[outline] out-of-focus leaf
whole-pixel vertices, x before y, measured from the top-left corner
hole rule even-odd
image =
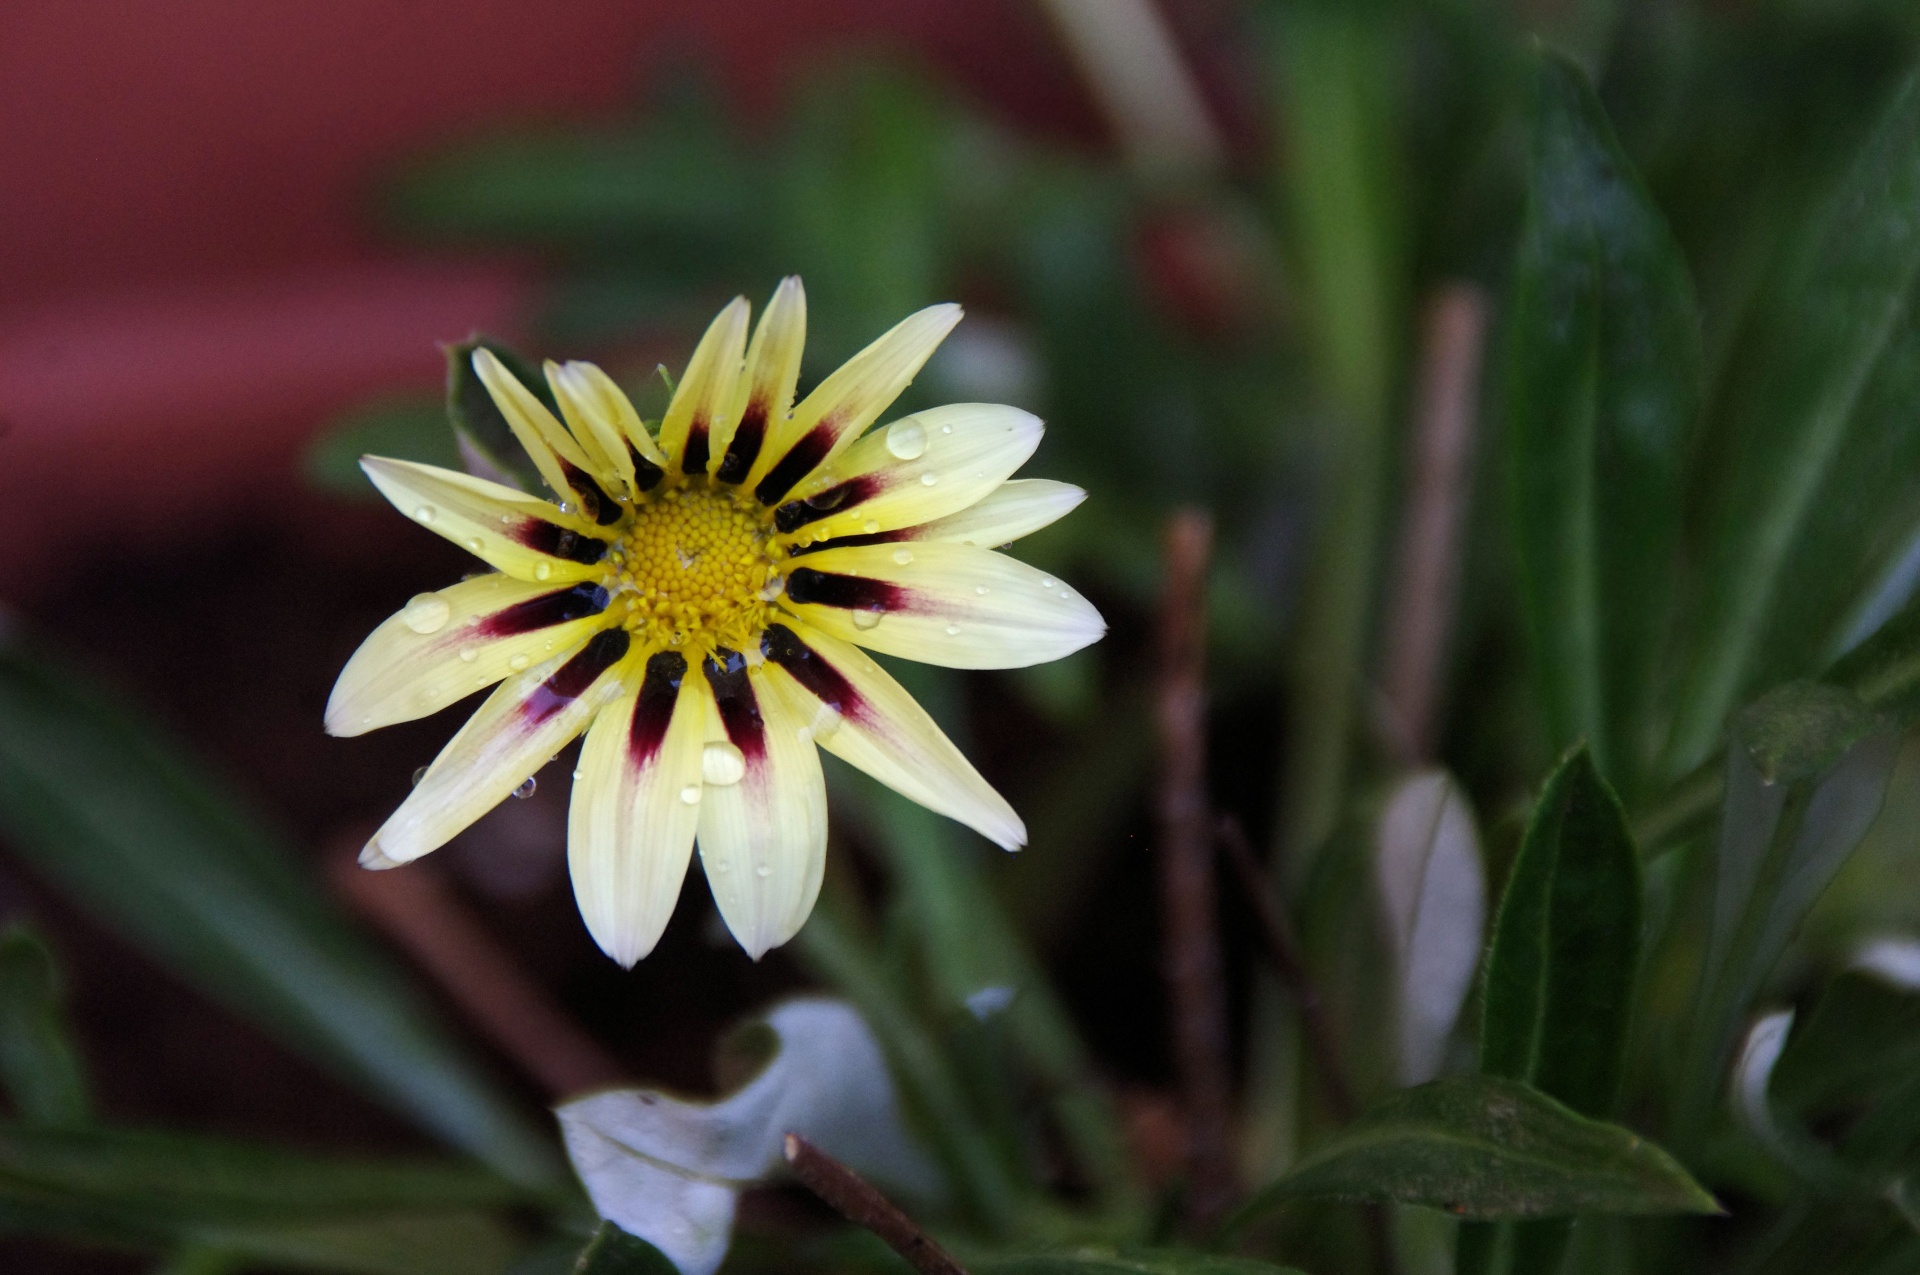
[[[401,972],[355,930],[287,850],[192,764],[191,752],[94,692],[81,672],[29,652],[16,642],[0,644],[0,827],[13,851],[53,884],[188,982],[343,1076],[377,1099],[519,1182],[561,1189],[565,1173],[548,1137],[529,1121],[444,1029]]]
[[[1822,677],[1823,681],[1847,688],[1867,704],[1901,721],[1910,721],[1920,710],[1920,598],[1897,612],[1868,639],[1840,658]]]
[[[933,1168],[905,1132],[880,1047],[858,1013],[843,1002],[821,999],[790,1001],[766,1016],[778,1049],[764,1069],[739,1091],[714,1104],[686,1102],[652,1091],[612,1089],[572,1101],[556,1109],[569,1153],[600,1215],[663,1252],[684,1275],[711,1275],[726,1255],[738,1193],[779,1166],[784,1135],[797,1132],[862,1174],[924,1199],[940,1189]]]
[[[487,1172],[467,1166],[300,1156],[263,1146],[176,1135],[112,1130],[57,1130],[0,1125],[0,1229],[154,1247],[185,1243],[273,1264],[374,1275],[497,1271],[505,1265],[514,1245],[508,1229],[479,1210],[526,1203],[525,1193]]]
[[[1640,932],[1640,879],[1638,858],[1620,807],[1585,749],[1572,752],[1549,779],[1534,810],[1500,905],[1488,958],[1480,1062],[1484,1072],[1527,1082],[1584,1115],[1612,1115],[1620,1085],[1633,980],[1637,968]]]
[[[1877,816],[1898,754],[1899,734],[1846,690],[1814,683],[1794,683],[1768,695],[1738,715],[1728,756],[1711,930],[1691,1027],[1682,1126],[1697,1135],[1724,1077],[1739,1026],[1791,936]]]
[[[879,841],[903,904],[912,916],[911,930],[925,951],[928,971],[950,1009],[977,1013],[979,994],[1005,988],[1004,1024],[1021,1057],[1044,1090],[1081,1169],[1103,1194],[1108,1208],[1123,1209],[1138,1202],[1115,1116],[1077,1033],[1044,974],[984,881],[973,856],[986,848],[961,827],[876,784],[855,782],[837,786],[836,796],[854,796],[874,820]]]
[[[330,493],[373,501],[379,497],[358,465],[362,456],[373,455],[410,460],[458,470],[463,463],[443,404],[432,399],[398,399],[357,409],[336,421],[313,441],[302,460],[305,476],[312,485]]]
[[[1920,438],[1910,426],[1920,374],[1920,332],[1910,302],[1920,263],[1920,224],[1911,213],[1920,196],[1920,83],[1910,77],[1897,91],[1810,229],[1756,334],[1745,381],[1734,388],[1722,415],[1724,454],[1713,457],[1718,480],[1700,578],[1704,591],[1692,665],[1681,695],[1670,752],[1676,768],[1693,766],[1711,753],[1730,707],[1753,685],[1808,671],[1831,644],[1866,576],[1878,567],[1870,542],[1888,515],[1908,510],[1899,536],[1909,533],[1920,480]]]
[[[983,1275],[1300,1275],[1295,1271],[1262,1261],[1174,1249],[1129,1247],[1119,1248],[1080,1246],[1026,1253],[997,1255],[969,1260],[968,1269]]]
[[[925,1139],[941,1163],[962,1207],[973,1214],[988,1233],[1004,1233],[1012,1224],[1021,1190],[1014,1175],[982,1131],[951,1063],[899,989],[887,958],[845,917],[829,889],[795,941],[801,958],[854,1005],[882,1048],[914,1129]]]
[[[64,1021],[55,969],[45,948],[26,928],[15,926],[0,934],[0,1082],[21,1117],[32,1124],[75,1125],[88,1121],[91,1109],[79,1053]]]
[[[1638,964],[1641,923],[1641,882],[1638,857],[1624,814],[1584,746],[1570,753],[1547,781],[1529,823],[1500,905],[1486,967],[1480,1061],[1482,1072],[1524,1081],[1586,1116],[1612,1116],[1622,1077],[1633,986]],[[1552,1219],[1511,1225],[1511,1238],[1474,1223],[1460,1228],[1457,1263],[1463,1275],[1503,1269],[1519,1272],[1556,1269],[1570,1237],[1570,1222]]]
[[[1920,992],[1891,985],[1881,977],[1858,969],[1835,975],[1812,1010],[1798,1025],[1773,1073],[1772,1088],[1776,1101],[1797,1111],[1824,1114],[1834,1104],[1863,1102],[1885,1092],[1889,1087],[1920,1074]]]
[[[1447,1078],[1398,1093],[1326,1141],[1245,1206],[1234,1225],[1241,1225],[1287,1199],[1314,1196],[1420,1204],[1472,1218],[1532,1218],[1582,1214],[1717,1213],[1715,1201],[1670,1156],[1645,1138],[1619,1126],[1585,1118],[1526,1085],[1490,1075]]]
[[[1560,54],[1545,53],[1539,59],[1526,222],[1516,267],[1506,389],[1515,501],[1515,533],[1537,673],[1553,743],[1563,747],[1586,738],[1605,773],[1630,785],[1647,759],[1649,713],[1660,640],[1671,611],[1671,583],[1681,525],[1683,465],[1700,392],[1699,325],[1687,270],[1668,229],[1616,139],[1604,111],[1578,67]]]
[[[465,466],[482,477],[538,493],[543,488],[542,479],[473,368],[472,355],[478,347],[490,350],[522,384],[558,415],[558,409],[542,371],[507,345],[477,334],[467,340],[446,346],[447,365],[446,411]]]
[[[655,1246],[623,1230],[613,1222],[603,1222],[579,1255],[572,1275],[676,1275],[677,1267]]]
[[[1400,1084],[1417,1084],[1434,1078],[1480,959],[1485,921],[1485,884],[1479,836],[1468,800],[1446,771],[1432,770],[1403,779],[1387,800],[1375,830],[1374,875],[1395,960],[1396,1015]]]

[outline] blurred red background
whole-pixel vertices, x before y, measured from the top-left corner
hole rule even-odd
[[[247,4],[237,0],[73,0],[0,10],[0,220],[7,252],[0,299],[0,597],[21,601],[86,557],[136,538],[149,549],[259,513],[286,490],[301,443],[333,413],[375,391],[434,384],[442,367],[436,343],[481,328],[514,338],[532,279],[513,263],[426,259],[379,242],[366,213],[379,180],[412,154],[507,122],[602,119],[631,110],[650,69],[671,58],[717,67],[732,99],[749,115],[773,108],[794,66],[829,47],[884,45],[912,49],[997,109],[1030,124],[1085,135],[1091,118],[1041,17],[1018,0],[742,0],[708,5],[660,0],[554,0],[535,6],[491,0]]]

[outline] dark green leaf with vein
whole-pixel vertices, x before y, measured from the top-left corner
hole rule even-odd
[[[23,927],[15,926],[0,934],[0,1081],[19,1116],[32,1124],[75,1125],[88,1121],[91,1107],[79,1052],[65,1022],[56,973],[49,955],[36,937]]]

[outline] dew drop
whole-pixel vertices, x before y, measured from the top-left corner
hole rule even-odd
[[[879,520],[869,519],[862,524],[862,531],[867,534],[874,534],[878,532],[880,528]]]
[[[859,610],[852,613],[851,620],[853,628],[864,631],[869,631],[878,626],[882,618],[882,612],[867,610]]]
[[[756,868],[756,875],[764,880],[772,875],[772,869],[770,865],[762,864]]]
[[[843,720],[843,713],[835,706],[823,702],[818,706],[808,729],[812,738],[823,741],[832,737],[841,727]]]
[[[516,672],[526,669],[531,664],[531,658],[525,654],[519,654],[511,658],[509,662],[510,669]]]
[[[712,861],[711,866],[715,872],[723,874],[730,872],[731,868],[731,864],[727,861],[723,859]],[[703,857],[703,862],[707,862],[704,856]]]
[[[532,797],[537,789],[537,778],[529,777],[512,791],[511,796],[517,799],[524,799]]]
[[[1056,581],[1050,577],[1043,577],[1041,584],[1043,588],[1050,590],[1056,587]]]
[[[975,588],[976,595],[983,596],[987,595],[989,591],[987,587],[983,585],[977,585]]]
[[[571,778],[576,781],[582,780],[585,776],[585,769],[576,768],[571,773]]]
[[[414,771],[411,777],[411,785],[417,787],[427,775],[429,767],[425,766],[420,766]]]
[[[464,542],[471,552],[479,553],[483,547],[483,543],[479,537],[470,537]]]
[[[952,432],[952,428],[951,424],[943,425],[941,431],[943,435],[950,435]]]
[[[949,624],[945,626],[945,633],[949,636],[956,636],[960,634],[961,630],[957,624]]]
[[[917,421],[907,420],[892,424],[887,430],[885,445],[890,454],[901,460],[914,460],[925,453],[927,445],[927,438],[925,428]]]
[[[922,474],[920,482],[925,486],[930,487],[935,486],[938,480],[935,474],[930,472]]]
[[[901,565],[907,565],[913,561],[913,554],[909,549],[902,548],[894,551],[892,557],[894,562]]]
[[[469,646],[460,648],[458,654],[461,661],[467,663],[472,663],[476,661],[478,653],[476,648]]]
[[[550,577],[551,573],[551,565],[545,562],[539,562],[534,566],[533,573],[536,579],[544,581]]]
[[[706,744],[702,752],[701,765],[703,781],[718,788],[736,784],[744,777],[746,766],[744,757],[739,748],[727,741],[714,741]]]
[[[443,628],[449,620],[451,609],[447,600],[436,593],[429,592],[419,594],[410,600],[402,612],[403,623],[413,632],[424,635],[436,632]]]
[[[421,505],[415,511],[414,515],[417,521],[423,524],[429,524],[433,522],[436,515],[435,509],[429,505]]]
[[[680,800],[685,804],[690,806],[699,804],[702,796],[702,789],[700,784],[690,784],[683,787],[680,791]]]

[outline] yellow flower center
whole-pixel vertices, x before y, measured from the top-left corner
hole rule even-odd
[[[638,498],[608,559],[608,575],[604,583],[612,597],[610,611],[626,610],[626,626],[642,644],[747,650],[750,638],[763,626],[769,597],[777,596],[776,578],[769,553],[770,517],[754,500],[698,478],[669,483]]]

